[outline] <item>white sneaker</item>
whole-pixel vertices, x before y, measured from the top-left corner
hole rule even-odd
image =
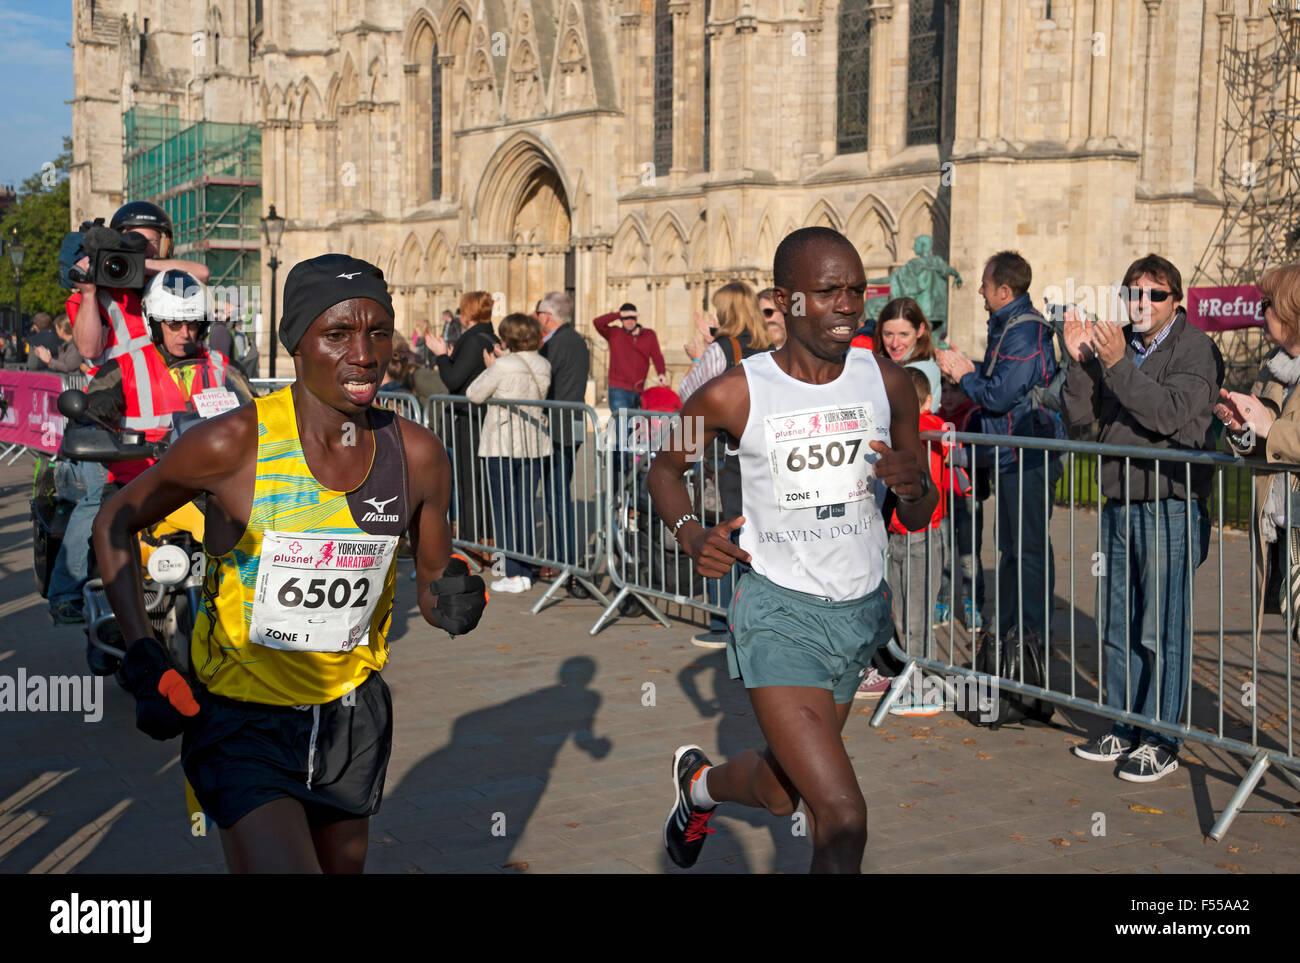
[[[491,589],[496,592],[517,594],[529,591],[532,585],[532,580],[526,576],[505,577],[491,583]]]

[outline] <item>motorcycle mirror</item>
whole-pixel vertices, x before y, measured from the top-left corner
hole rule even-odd
[[[60,393],[57,399],[57,406],[60,413],[70,420],[79,421],[84,417],[87,405],[86,395],[83,391],[76,389],[67,389]]]

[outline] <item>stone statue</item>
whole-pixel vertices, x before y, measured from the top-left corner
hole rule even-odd
[[[865,317],[875,318],[888,301],[900,297],[911,297],[917,301],[930,324],[932,331],[939,333],[946,324],[948,301],[948,276],[954,277],[955,286],[960,288],[962,284],[961,276],[941,257],[932,253],[933,241],[930,235],[920,235],[915,240],[913,249],[916,255],[893,273],[883,278],[871,279],[869,283],[889,283],[890,297],[879,297],[868,300],[865,306]]]

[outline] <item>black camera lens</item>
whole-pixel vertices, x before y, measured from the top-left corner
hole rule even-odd
[[[105,258],[103,262],[103,272],[109,278],[115,281],[119,281],[128,276],[130,272],[130,261],[120,254],[114,254]]]

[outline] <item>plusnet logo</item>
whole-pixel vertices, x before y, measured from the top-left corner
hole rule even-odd
[[[81,712],[85,722],[99,722],[103,715],[103,676],[48,676],[37,674],[29,675],[24,667],[18,667],[15,676],[0,675],[0,712]]]
[[[95,934],[131,934],[134,943],[148,943],[151,938],[151,900],[82,900],[75,891],[68,900],[57,900],[51,903],[50,931],[54,934],[72,935]]]

